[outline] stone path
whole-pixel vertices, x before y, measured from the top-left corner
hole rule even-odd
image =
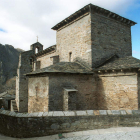
[[[116,127],[118,128],[101,129],[91,130],[87,131],[83,131],[68,133],[63,133],[62,136],[64,136],[63,140],[140,140],[140,127]],[[46,136],[42,137],[28,138],[18,139],[20,138],[13,138],[1,135],[0,136],[0,140],[58,140],[59,138],[59,136],[58,135]]]

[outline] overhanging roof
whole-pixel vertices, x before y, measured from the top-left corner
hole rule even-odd
[[[112,60],[111,58],[110,61],[106,60],[108,61],[95,69],[94,70],[94,71],[109,70],[113,70],[128,69],[139,69],[140,67],[140,60],[131,56],[127,56],[123,58],[116,58]]]
[[[89,4],[85,6],[84,7],[77,11],[73,14],[63,20],[57,24],[53,27],[52,28],[53,30],[57,30],[73,21],[79,17],[87,13],[97,13],[113,19],[123,23],[127,25],[132,26],[136,24],[137,23],[133,21],[123,17],[117,14],[105,9],[98,6],[91,4]]]
[[[27,73],[26,76],[30,76],[47,73],[67,73],[78,74],[76,73],[81,74],[93,74],[93,72],[87,68],[76,62],[59,62],[61,63],[57,63],[53,65],[49,66],[48,67],[37,70],[30,73]]]

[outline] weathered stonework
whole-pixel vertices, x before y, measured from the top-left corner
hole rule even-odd
[[[28,93],[28,111],[29,113],[36,112],[43,112],[48,111],[48,106],[49,94],[48,96],[49,91],[48,93],[49,87],[49,77],[39,77],[35,78],[29,78],[28,83],[28,88],[29,86]]]
[[[138,73],[138,106],[140,109],[140,73]]]
[[[59,52],[60,61],[69,62],[69,54],[71,51],[71,61],[73,61],[77,58],[82,58],[82,60],[89,64],[91,67],[91,18],[89,14],[84,17],[83,17],[66,27],[62,29],[57,31],[56,38],[57,48],[58,54]]]
[[[40,69],[43,68],[47,67],[51,65],[53,65],[53,58],[51,57],[58,55],[56,52],[51,52],[48,54],[46,54],[42,56],[36,58],[38,62],[39,60],[40,62]]]
[[[28,82],[27,77],[23,74],[28,73],[32,70],[32,68],[30,64],[30,58],[32,54],[33,56],[33,52],[31,49],[30,51],[21,53],[19,59],[19,63],[17,71],[16,84],[16,101],[17,107],[19,112],[27,112],[28,110]]]
[[[108,110],[137,110],[138,108],[138,78],[137,73],[116,73],[118,74],[111,73],[113,74],[95,75],[87,75],[79,74],[81,75],[73,74],[47,74],[42,76],[44,77],[36,76],[37,77],[32,76],[33,78],[29,77],[29,112],[35,112],[44,111],[43,107],[44,108],[49,110],[47,111],[80,110],[91,110],[95,109]],[[37,100],[35,88],[38,87],[38,90],[43,98],[40,98]],[[69,96],[71,91],[73,95],[72,99],[73,98],[72,106],[69,104],[71,97]],[[44,89],[47,87],[48,91]],[[68,94],[66,97],[66,93]],[[48,81],[45,80],[48,79]],[[68,92],[69,89],[70,92]],[[67,92],[66,91],[67,88]]]
[[[96,13],[92,14],[91,15],[91,42],[92,54],[92,63],[94,67],[94,63],[105,56],[106,56],[111,53],[116,53],[119,57],[132,56],[131,36],[131,26],[115,21],[115,20],[108,17],[108,18],[102,15]]]
[[[52,111],[58,111],[63,110],[63,101],[64,103],[63,96],[65,91],[64,88],[74,88],[77,90],[75,94],[76,94],[76,108],[73,110],[80,110],[91,109],[96,108],[95,85],[95,81],[93,76],[91,75],[82,75],[70,74],[72,75],[67,74],[63,75],[64,74],[51,74],[43,77],[37,77],[29,78],[28,87],[30,88],[28,89],[29,95],[29,99],[28,108],[29,108],[28,112],[33,112]],[[38,92],[38,98],[36,94],[36,93]]]
[[[63,110],[63,97],[65,90],[64,88],[73,88],[77,90],[76,93],[72,93],[75,94],[76,94],[76,109],[74,110],[84,110],[88,109],[89,110],[94,108],[95,110],[96,106],[96,99],[95,92],[96,94],[95,88],[96,90],[95,82],[96,82],[93,76],[91,75],[87,75],[79,74],[81,75],[71,74],[51,74],[49,80],[49,109],[50,111],[54,111],[59,110],[57,111]]]
[[[68,112],[64,111],[43,112],[37,113],[18,113],[2,110],[0,110],[0,133],[11,137],[22,138],[38,137],[42,136],[51,135],[70,132],[81,131],[97,129],[104,129],[112,127],[140,127],[140,121],[139,117],[140,111],[138,110],[124,110],[122,115],[121,112],[123,111],[111,110],[89,110]],[[98,111],[98,114],[94,113]],[[91,113],[89,115],[89,112],[93,112]],[[110,112],[112,113],[107,113]]]
[[[97,93],[98,99],[97,97],[98,108],[104,110],[129,110],[129,109],[133,110],[137,110],[138,108],[138,83],[137,79],[138,79],[137,73],[124,73],[124,76],[122,73],[114,74],[113,73],[111,74],[98,75],[97,89]]]
[[[137,24],[132,21],[95,5],[89,4],[73,14],[52,28],[57,31],[56,36],[56,44],[44,50],[42,45],[38,43],[31,45],[31,50],[23,53],[20,58],[17,81],[17,94],[16,100],[20,112],[33,112],[56,111],[64,111],[62,110],[70,111],[79,110],[79,115],[81,114],[80,110],[94,110],[92,109],[100,110],[120,110],[129,109],[134,110],[140,108],[140,76],[138,76],[138,70],[140,67],[140,61],[132,57],[131,34],[131,26]],[[95,111],[95,115],[101,113],[105,115],[105,111]],[[39,52],[35,54],[35,49],[37,48]],[[51,117],[53,112],[48,112]],[[28,73],[26,77],[25,77],[24,73]],[[27,77],[29,78],[27,83]],[[112,113],[118,113],[118,111]],[[92,112],[88,113],[92,115]]]
[[[28,112],[28,80],[25,74],[31,72],[33,68],[32,65],[32,57],[35,53],[35,49],[38,48],[39,51],[42,51],[43,47],[40,43],[36,42],[38,43],[36,43],[32,45],[31,44],[31,48],[32,50],[27,51],[20,54],[19,58],[19,62],[17,71],[16,84],[16,101],[17,107],[19,112]]]

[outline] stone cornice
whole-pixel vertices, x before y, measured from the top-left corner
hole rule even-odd
[[[132,26],[136,24],[137,23],[133,21],[123,17],[117,14],[105,9],[92,4],[89,4],[87,5],[74,13],[74,14],[71,15],[60,22],[53,27],[52,28],[53,30],[57,30],[73,21],[86,13],[93,13],[91,14],[97,13],[105,16],[106,17],[113,19],[129,26]]]

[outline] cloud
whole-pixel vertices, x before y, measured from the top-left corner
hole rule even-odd
[[[56,32],[50,29],[52,27],[62,20],[81,8],[86,5],[90,3],[94,4],[114,12],[121,15],[125,15],[127,10],[137,2],[137,0],[83,0],[73,0],[75,1],[69,0],[19,0],[11,0],[0,0],[0,18],[1,16],[0,25],[0,29],[7,32],[4,32],[0,31],[0,43],[5,44],[10,44],[17,48],[20,48],[25,50],[29,50],[31,44],[35,43],[36,41],[36,36],[39,36],[39,42],[43,44],[45,48],[50,46],[54,44],[56,44]]]

